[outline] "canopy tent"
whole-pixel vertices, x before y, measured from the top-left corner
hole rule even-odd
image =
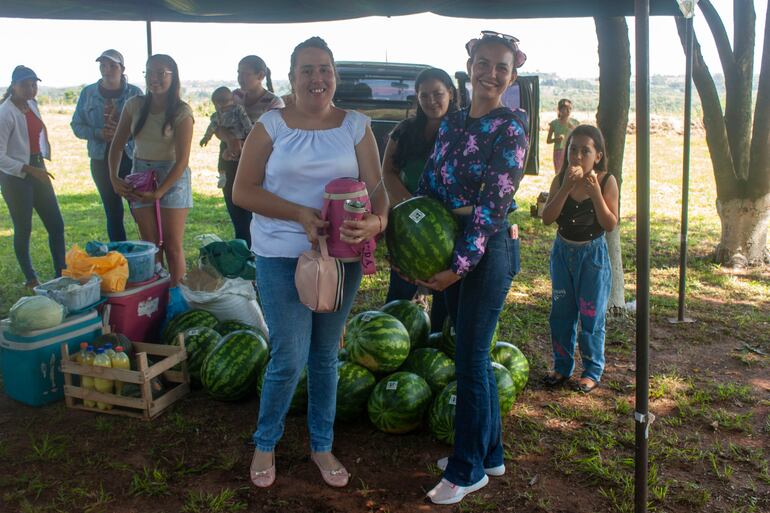
[[[247,0],[3,0],[0,4],[0,17],[60,19],[161,21],[167,22],[268,23],[325,21],[373,16],[396,16],[428,12],[445,16],[489,19],[612,16],[630,16],[634,14],[634,0],[371,0],[302,0],[279,2]],[[676,0],[650,0],[650,15],[680,15]]]
[[[254,23],[311,22],[378,16],[396,16],[428,12],[444,16],[487,19],[634,16],[636,40],[636,182],[637,197],[636,242],[637,289],[636,330],[635,480],[635,513],[647,512],[648,441],[649,427],[654,417],[648,410],[649,374],[648,358],[649,346],[650,200],[649,15],[682,16],[677,0],[353,0],[328,0],[324,2],[301,0],[279,3],[250,0],[1,0],[0,17],[52,19],[117,20],[146,21],[148,26],[148,50],[151,45],[149,25],[153,21],[178,22]],[[688,39],[692,37],[692,28],[690,24]]]

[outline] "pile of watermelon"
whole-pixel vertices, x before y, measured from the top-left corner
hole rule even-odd
[[[161,339],[165,344],[179,344],[180,337],[184,339],[188,357],[187,363],[192,385],[203,388],[210,396],[218,400],[229,401],[241,399],[253,394],[258,379],[266,366],[269,356],[269,349],[266,335],[256,327],[236,320],[218,321],[216,317],[209,312],[193,309],[182,313],[171,319],[162,332]]]

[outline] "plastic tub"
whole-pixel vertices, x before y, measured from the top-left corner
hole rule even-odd
[[[81,311],[85,308],[98,302],[100,298],[100,288],[101,278],[96,275],[92,275],[89,280],[83,283],[80,280],[69,277],[60,277],[42,284],[34,287],[34,292],[38,295],[43,296],[47,296],[65,306],[69,312]]]
[[[128,283],[135,283],[147,281],[153,277],[155,273],[155,255],[158,250],[154,243],[143,241],[126,241],[107,244],[110,251],[117,251],[124,255],[127,260],[129,269]]]

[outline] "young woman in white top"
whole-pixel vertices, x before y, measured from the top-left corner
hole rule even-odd
[[[39,284],[30,256],[30,239],[32,228],[32,209],[38,213],[48,233],[49,243],[56,277],[60,276],[65,264],[64,224],[51,181],[52,175],[46,171],[44,159],[50,159],[50,148],[46,130],[35,100],[38,78],[34,71],[24,66],[17,66],[12,73],[12,83],[0,101],[0,187],[14,227],[14,250],[29,289]]]
[[[382,187],[376,189],[381,179],[377,146],[366,115],[333,107],[332,100],[336,86],[333,54],[321,38],[313,37],[297,46],[292,54],[289,77],[296,102],[285,108],[264,113],[244,144],[233,192],[233,202],[255,213],[251,228],[252,248],[257,255],[257,283],[271,335],[271,358],[267,368],[260,403],[258,427],[254,435],[255,449],[250,471],[251,480],[258,487],[269,487],[275,479],[274,448],[282,435],[284,419],[301,372],[307,365],[309,402],[308,415],[312,459],[320,469],[323,479],[331,486],[346,486],[349,478],[347,471],[331,452],[336,403],[338,342],[361,278],[361,262],[345,263],[344,303],[338,312],[314,313],[299,301],[294,279],[298,256],[316,242],[320,231],[329,224],[319,218],[325,184],[338,177],[358,177],[364,181],[372,197],[373,211],[360,221],[349,221],[341,230],[342,240],[357,244],[379,234],[387,224],[388,199]]]
[[[171,277],[171,286],[175,287],[185,275],[185,259],[182,245],[187,214],[192,205],[191,173],[188,166],[193,130],[193,119],[191,107],[180,99],[180,81],[177,64],[169,55],[157,54],[147,59],[146,72],[147,95],[135,96],[127,102],[122,112],[109,152],[110,178],[116,193],[130,200],[133,215],[137,222],[142,239],[159,244],[155,205],[155,200],[160,200],[163,235],[163,249]],[[132,173],[156,171],[159,183],[155,191],[137,192],[118,175],[121,156],[129,135],[134,137],[135,147]]]

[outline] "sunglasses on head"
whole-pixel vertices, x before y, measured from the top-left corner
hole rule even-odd
[[[483,30],[481,33],[482,38],[493,37],[500,38],[511,43],[518,43],[519,41],[517,38],[511,35],[505,34],[499,32],[487,30]]]
[[[465,47],[468,54],[471,55],[474,48],[481,40],[500,39],[502,43],[514,50],[518,48],[517,44],[520,41],[514,36],[494,31],[484,30],[481,33],[481,37],[472,39],[466,43]]]

